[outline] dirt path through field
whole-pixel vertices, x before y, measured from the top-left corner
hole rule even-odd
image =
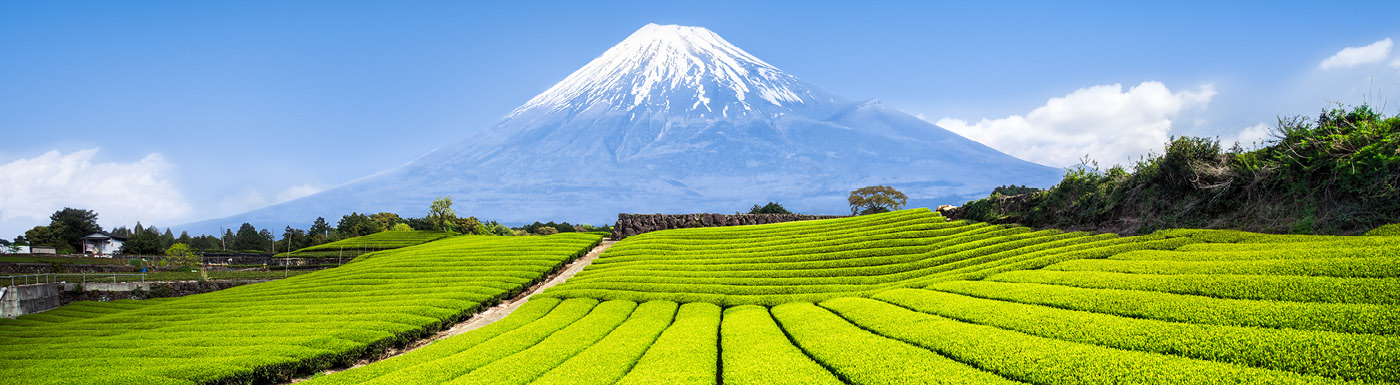
[[[327,375],[405,354],[434,342],[479,328],[506,317],[535,294],[563,282],[576,274],[588,265],[602,253],[613,245],[616,241],[606,239],[584,256],[572,262],[548,279],[535,285],[518,295],[502,302],[486,310],[477,313],[468,319],[439,332],[428,338],[421,339],[399,349],[390,349],[375,357],[360,360],[348,368],[327,370],[319,374]],[[290,383],[301,382],[311,377],[293,379]]]
[[[565,281],[575,275],[594,260],[600,254],[611,246],[615,241],[605,240],[586,255],[572,262],[553,277],[536,285],[522,294],[505,301],[491,308],[476,314],[469,319],[435,335],[431,340],[436,340],[449,337],[479,328],[501,319],[508,315],[534,295]]]

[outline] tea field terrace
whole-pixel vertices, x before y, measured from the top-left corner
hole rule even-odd
[[[1400,277],[1400,237],[1342,237],[1269,235],[1227,231],[1173,230],[1135,237],[1046,231],[959,221],[949,222],[923,209],[852,218],[744,227],[673,230],[644,234],[619,242],[576,277],[545,292],[499,322],[392,359],[312,380],[310,384],[829,384],[986,383],[991,384],[1218,383],[1400,383]]]

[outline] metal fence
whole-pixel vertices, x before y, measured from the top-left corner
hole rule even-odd
[[[48,283],[71,282],[85,284],[89,282],[107,282],[109,277],[111,283],[117,283],[120,277],[140,277],[140,282],[145,283],[146,277],[146,273],[49,273],[47,274],[34,274],[22,275],[0,276],[0,282],[9,281],[9,286]],[[75,277],[78,279],[64,279],[64,277]]]

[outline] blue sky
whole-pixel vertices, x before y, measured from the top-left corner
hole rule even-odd
[[[1209,135],[1228,140],[1256,138],[1280,115],[1314,115],[1333,101],[1354,104],[1369,100],[1394,115],[1400,106],[1400,22],[1400,2],[1169,2],[1164,4],[1024,2],[673,2],[374,2],[0,1],[0,186],[0,237],[11,238],[64,206],[96,209],[107,228],[139,221],[163,227],[237,213],[306,194],[395,167],[442,144],[469,137],[584,64],[646,23],[700,25],[785,71],[851,100],[875,99],[1023,158],[1057,166],[1088,153],[1106,164],[1126,162],[1167,135]]]

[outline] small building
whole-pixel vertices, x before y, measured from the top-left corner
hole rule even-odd
[[[127,237],[112,234],[100,231],[95,233],[88,235],[83,238],[83,253],[98,256],[109,257],[118,253]]]

